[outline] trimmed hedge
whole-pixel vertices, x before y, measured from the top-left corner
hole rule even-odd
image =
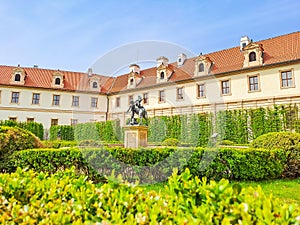
[[[271,196],[266,197],[260,188],[243,188],[237,184],[232,185],[226,180],[222,180],[218,183],[213,181],[208,182],[204,177],[201,181],[198,177],[193,177],[188,170],[178,176],[175,171],[168,181],[168,185],[163,188],[161,192],[147,191],[143,188],[127,183],[111,182],[98,186],[86,181],[86,177],[77,175],[72,171],[61,171],[53,175],[45,173],[38,173],[31,171],[23,171],[19,169],[16,173],[8,174],[0,174],[0,224],[12,224],[124,224],[184,224],[188,225],[197,224],[300,224],[299,206],[284,204]]]
[[[41,140],[43,140],[44,136],[44,129],[42,124],[41,123],[31,122],[20,122],[9,120],[3,120],[5,121],[0,121],[0,126],[18,127],[29,131],[31,132]]]
[[[289,177],[291,178],[300,177],[300,134],[298,133],[286,132],[273,132],[262,135],[253,141],[251,144],[252,147],[257,147],[261,148],[270,149],[279,148],[284,150],[287,158],[287,161],[283,175],[283,177]]]
[[[16,127],[0,126],[0,172],[6,171],[7,170],[7,166],[6,164],[13,153],[24,149],[28,149],[42,147],[42,143],[40,142],[39,138],[29,131]]]
[[[53,173],[59,170],[68,168],[73,165],[76,169],[85,171],[85,175],[94,176],[96,170],[100,176],[109,175],[114,171],[116,176],[121,174],[125,180],[132,181],[139,180],[140,183],[148,183],[166,180],[171,174],[173,169],[177,168],[181,171],[188,167],[194,176],[205,177],[217,180],[224,178],[235,180],[260,180],[277,178],[281,176],[286,162],[286,157],[283,150],[247,149],[239,149],[223,148],[218,150],[199,148],[193,149],[189,148],[181,149],[170,148],[142,149],[137,150],[121,148],[85,149],[76,149],[78,148],[56,150],[50,149],[46,149],[28,150],[15,153],[11,162],[11,172],[17,167],[33,169],[37,171],[49,172]]]

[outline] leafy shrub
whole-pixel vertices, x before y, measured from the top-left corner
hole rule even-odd
[[[44,129],[42,124],[41,123],[31,122],[20,122],[9,120],[3,120],[5,121],[0,121],[0,126],[18,127],[29,131],[31,132],[41,140],[43,140],[44,133]]]
[[[167,139],[162,142],[162,146],[178,146],[180,142],[179,141],[178,139],[174,138],[169,138]]]
[[[0,174],[0,224],[7,224],[134,224],[228,224],[299,224],[299,206],[284,204],[271,196],[267,197],[260,188],[243,188],[237,184],[232,185],[226,180],[208,182],[204,177],[201,181],[198,177],[193,177],[188,170],[178,176],[175,171],[168,181],[168,185],[163,188],[161,192],[147,191],[143,188],[135,185],[114,181],[98,186],[86,181],[86,177],[77,175],[71,170],[50,175],[46,173],[38,173],[31,171],[23,171],[19,169],[14,174]]]
[[[78,146],[85,147],[102,147],[103,145],[103,143],[99,141],[91,140],[83,140],[79,142],[78,145]]]
[[[11,155],[13,152],[18,151],[25,149],[35,148],[42,147],[42,144],[39,139],[35,135],[30,132],[17,127],[0,126],[0,172],[5,171],[5,167],[7,166],[8,159]]]
[[[281,176],[286,161],[286,157],[283,150],[279,149],[272,150],[258,149],[240,149],[224,148],[217,150],[216,149],[192,148],[182,148],[178,149],[172,148],[160,148],[130,149],[118,147],[108,148],[104,147],[99,149],[84,148],[80,150],[76,148],[53,150],[55,149],[41,149],[20,151],[15,153],[11,160],[11,166],[9,171],[14,171],[16,167],[35,169],[33,170],[53,173],[62,169],[66,169],[73,165],[80,171],[81,169],[91,180],[97,180],[99,176],[110,175],[114,170],[115,176],[122,175],[123,179],[133,182],[137,180],[141,183],[151,183],[165,180],[171,175],[174,168],[178,168],[181,173],[187,167],[194,176],[205,177],[209,179],[220,180],[223,178],[234,180],[259,180],[277,178]]]
[[[300,134],[298,133],[286,132],[273,132],[262,135],[253,141],[251,144],[252,147],[256,147],[268,149],[272,149],[279,148],[285,150],[287,157],[287,161],[283,175],[285,177],[300,177]]]

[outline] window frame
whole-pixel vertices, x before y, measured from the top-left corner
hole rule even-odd
[[[134,103],[134,100],[133,95],[129,95],[128,98],[128,105],[130,105],[130,102],[133,101]]]
[[[159,90],[158,95],[158,103],[165,103],[166,99],[166,95],[165,90]]]
[[[79,96],[75,95],[73,95],[72,98],[72,107],[79,107]]]
[[[224,79],[226,80],[220,80],[221,90],[221,96],[226,96],[231,95],[231,83],[230,81],[232,80],[228,79]],[[224,83],[228,83],[228,86],[224,87],[223,83],[224,85]],[[225,92],[224,90],[228,90],[228,93],[227,91]]]
[[[91,108],[98,108],[98,98],[96,97],[91,97]]]
[[[116,108],[120,108],[121,106],[120,97],[116,97],[116,102],[115,106],[116,104]]]
[[[198,72],[204,72],[204,63],[202,62],[200,62],[198,66]]]
[[[54,126],[58,125],[58,118],[51,118],[50,126]]]
[[[52,106],[59,106],[60,104],[60,95],[54,94],[53,95],[52,102]]]
[[[60,77],[56,77],[54,81],[54,84],[60,86],[61,84],[61,78]],[[60,82],[57,82],[58,81]]]
[[[35,105],[39,105],[40,103],[40,93],[32,93],[32,103],[30,104]],[[37,97],[38,95],[38,99]]]
[[[248,89],[248,93],[259,92],[261,91],[260,86],[260,75],[258,74],[254,74],[252,75],[248,75],[247,77]],[[257,77],[257,83],[253,83],[251,82],[251,78],[255,78],[253,77]],[[252,89],[252,87],[254,87],[257,86],[257,89]]]
[[[72,126],[76,126],[78,123],[78,119],[75,119],[71,118],[70,125]]]
[[[257,56],[256,52],[252,51],[249,53],[249,62],[253,62],[257,61]]]
[[[295,82],[294,73],[294,69],[288,69],[284,70],[280,70],[279,72],[280,82],[280,88],[282,89],[295,88]],[[284,72],[285,74],[290,73],[291,75],[291,77],[287,78],[284,80],[283,80],[282,76]],[[286,81],[288,85],[290,80],[293,83],[290,85],[283,86],[285,85],[283,85],[283,81],[285,81]]]
[[[21,74],[20,73],[16,73],[14,79],[15,82],[21,82]],[[18,79],[16,79],[17,77],[18,75]]]
[[[201,83],[197,84],[197,98],[206,98],[206,92],[205,83]],[[203,90],[200,90],[200,87],[203,87]],[[202,92],[202,96],[201,94]]]
[[[176,90],[176,97],[177,101],[183,101],[184,99],[184,94],[183,87],[177,87]]]
[[[19,104],[20,96],[20,92],[15,92],[14,90],[11,94],[11,103],[15,104]]]
[[[148,92],[144,93],[143,94],[143,104],[149,104],[149,96]]]

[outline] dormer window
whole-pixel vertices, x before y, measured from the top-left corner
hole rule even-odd
[[[94,89],[95,88],[98,88],[98,83],[94,81],[92,85]]]
[[[64,81],[63,83],[64,77],[64,76],[59,70],[55,72],[52,76],[53,81],[52,82],[52,86],[55,88],[63,88],[64,86]]]
[[[90,77],[89,81],[90,89],[94,90],[95,91],[99,89],[100,87],[100,78],[95,75],[91,76],[93,77]]]
[[[23,68],[17,67],[18,68],[14,68],[12,73],[11,76],[10,83],[12,84],[23,85],[25,84],[25,80],[26,74]]]
[[[258,66],[263,65],[263,51],[262,44],[261,44],[250,42],[248,45],[243,48],[244,60],[243,67]]]
[[[160,78],[161,80],[165,79],[165,74],[163,70],[160,74]]]
[[[249,55],[249,62],[256,61],[256,53],[255,52],[251,52]]]
[[[60,85],[61,81],[60,78],[56,78],[55,81],[55,85]]]
[[[15,74],[15,79],[13,79],[17,82],[20,82],[21,80],[21,75],[19,74]]]
[[[133,85],[134,83],[134,79],[132,77],[130,80],[130,85]]]
[[[199,65],[199,72],[203,72],[204,70],[204,65],[205,64],[201,63]]]
[[[201,54],[193,61],[195,61],[195,65],[194,76],[198,76],[209,75],[211,73],[211,69],[213,65],[213,63],[208,56],[205,56]]]

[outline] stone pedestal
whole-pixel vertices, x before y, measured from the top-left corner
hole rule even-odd
[[[124,139],[124,147],[127,148],[131,148],[146,147],[147,145],[148,126],[138,125],[133,125],[131,126],[125,126],[124,129],[125,133],[124,134],[125,138]]]

